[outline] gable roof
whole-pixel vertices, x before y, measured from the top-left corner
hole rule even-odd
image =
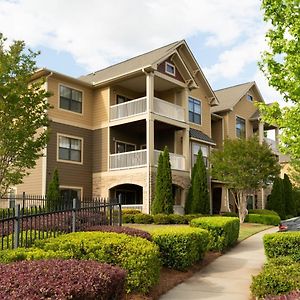
[[[263,98],[258,89],[255,82],[253,81],[251,82],[244,83],[237,85],[221,89],[215,91],[215,93],[219,101],[219,105],[211,109],[212,113],[230,110],[234,109],[233,108],[248,91],[254,86],[256,89],[262,100]]]

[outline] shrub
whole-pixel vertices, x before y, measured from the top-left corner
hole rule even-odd
[[[44,240],[36,241],[36,246],[46,251],[61,251],[71,255],[72,258],[81,259],[90,259],[119,266],[128,271],[127,280],[127,292],[133,291],[146,292],[158,281],[160,268],[159,255],[158,247],[152,243],[144,239],[137,237],[133,237],[123,234],[100,232],[78,232]]]
[[[293,262],[289,259],[285,258],[275,259],[269,261],[264,267],[262,272],[258,275],[254,277],[251,286],[251,291],[253,295],[260,298],[264,298],[267,296],[271,296],[285,294],[297,290],[299,290],[300,286],[300,263]],[[290,298],[293,299],[299,299],[297,298]],[[270,298],[273,299],[273,297]]]
[[[122,214],[122,222],[125,223],[134,223],[134,218],[136,214]]]
[[[151,236],[148,232],[138,229],[128,227],[118,226],[91,226],[93,227],[89,227],[84,231],[91,231],[108,232],[123,233],[132,236],[139,237],[152,241],[152,237]]]
[[[240,223],[238,218],[228,217],[200,217],[202,218],[193,219],[191,222],[191,226],[196,227],[200,227],[209,231],[210,235],[209,250],[223,251],[234,244],[237,240],[239,235]]]
[[[238,217],[238,213],[234,212],[222,212],[221,214],[222,216],[233,217]]]
[[[188,221],[186,217],[182,215],[174,214],[170,214],[169,216],[171,224],[188,224]]]
[[[275,258],[281,256],[291,256],[295,260],[300,261],[300,232],[286,232],[282,233],[266,234],[263,239],[266,257],[270,258]]]
[[[138,214],[134,215],[134,223],[141,224],[149,224],[153,223],[153,217],[152,215],[146,214],[140,213],[142,214]]]
[[[191,220],[204,216],[201,214],[188,214],[184,215],[184,216],[188,223],[192,222],[191,221]]]
[[[154,215],[153,216],[153,220],[155,224],[169,224],[171,223],[171,219],[169,215],[165,214],[156,214]]]
[[[7,265],[0,265],[0,272],[2,276],[0,278],[0,298],[4,299],[83,299],[122,299],[124,292],[124,287],[126,272],[120,268],[92,261],[62,260],[43,260],[39,261],[26,261],[18,262]]]
[[[252,214],[267,215],[272,215],[279,216],[278,213],[272,210],[264,209],[249,209],[248,212],[248,214]]]
[[[252,214],[248,214],[245,218],[245,222],[252,223],[257,223],[269,225],[273,225],[275,226],[279,224],[280,222],[280,217],[275,215],[270,215]]]
[[[140,210],[136,209],[122,209],[122,214],[139,214],[142,212]]]
[[[197,228],[185,227],[169,227],[167,228],[156,229],[151,232],[154,241],[159,247],[162,259],[163,265],[172,268],[180,270],[185,270],[194,263],[202,259],[204,255],[208,245],[209,239],[209,233],[205,230]]]

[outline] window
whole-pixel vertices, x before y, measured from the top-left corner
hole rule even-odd
[[[165,72],[170,75],[175,76],[175,66],[173,64],[166,62],[165,63]]]
[[[78,113],[82,113],[82,92],[62,85],[60,85],[60,108],[74,112]]]
[[[253,102],[253,96],[249,94],[247,94],[246,99],[251,102]]]
[[[121,142],[117,141],[115,145],[116,149],[116,153],[120,153],[127,152],[135,151],[136,150],[136,146],[134,144],[124,143],[126,142]]]
[[[191,97],[189,97],[189,121],[197,124],[201,124],[201,102],[198,100]]]
[[[63,200],[68,201],[72,201],[74,199],[80,199],[81,197],[81,188],[76,188],[64,187],[60,187],[60,194]]]
[[[201,149],[205,166],[208,167],[208,146],[193,142],[192,143],[192,165],[193,167],[196,162],[198,153],[200,149]]]
[[[81,158],[82,150],[82,140],[65,136],[59,136],[59,160],[71,161],[76,162],[82,162],[82,156]]]
[[[239,138],[244,138],[246,137],[245,124],[245,119],[238,117],[236,117],[236,136]]]
[[[117,104],[119,104],[130,101],[131,99],[124,96],[119,95],[115,96],[117,97],[116,100]]]

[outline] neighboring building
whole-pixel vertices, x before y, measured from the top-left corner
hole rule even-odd
[[[216,97],[185,41],[179,41],[96,72],[77,79],[46,69],[37,70],[35,77],[46,76],[45,88],[54,94],[48,99],[53,108],[49,110],[50,126],[50,139],[43,157],[39,159],[36,167],[17,189],[18,193],[23,191],[34,194],[45,194],[55,168],[58,168],[62,194],[74,197],[100,196],[121,199],[123,204],[142,208],[144,212],[149,212],[151,201],[154,195],[158,156],[165,146],[169,148],[172,171],[173,189],[177,212],[182,212],[190,182],[190,173],[199,149],[201,147],[206,163],[211,147],[216,145],[212,138],[212,125],[215,132],[215,123],[211,121],[211,108],[219,104]],[[214,109],[213,118],[223,123],[223,114]],[[222,142],[216,139],[217,144]]]
[[[261,122],[259,112],[254,102],[264,102],[263,98],[255,82],[250,82],[214,91],[219,101],[219,105],[212,108],[212,139],[216,142],[217,148],[221,148],[223,144],[224,139],[244,138],[248,138],[256,134],[262,144],[264,139],[271,147],[275,155],[279,156],[277,139],[278,133],[278,128]],[[212,207],[213,213],[217,213],[236,210],[233,198],[222,182],[212,180]],[[270,193],[269,189],[263,189],[254,195],[249,195],[248,200],[248,208],[265,208],[266,196]],[[265,130],[275,130],[275,135],[276,141],[265,138]]]

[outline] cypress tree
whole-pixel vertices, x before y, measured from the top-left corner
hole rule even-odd
[[[192,169],[191,178],[191,184],[189,188],[187,198],[185,204],[185,214],[191,214],[192,212],[191,213],[191,208],[193,197],[193,193],[192,184],[196,168],[196,164],[195,164]]]
[[[173,207],[174,203],[174,199],[172,191],[172,177],[170,161],[169,152],[167,146],[164,149],[163,155],[163,159],[164,185],[164,190],[165,194],[164,199],[164,213],[168,214],[172,214],[174,212]]]
[[[273,210],[278,213],[281,219],[285,219],[286,214],[285,210],[284,193],[283,180],[278,177],[274,180],[272,189],[267,206],[268,209]]]
[[[55,168],[51,182],[49,184],[47,192],[47,204],[46,206],[48,210],[55,210],[59,208],[61,204],[61,199],[59,187],[59,179],[58,170],[56,169]]]
[[[164,200],[163,202],[164,193],[163,188],[164,190],[163,183],[163,153],[160,153],[158,161],[158,165],[156,179],[155,191],[155,195],[154,199],[152,203],[151,209],[151,213],[154,214],[163,213],[164,209]]]
[[[297,214],[296,209],[296,205],[293,193],[293,190],[291,182],[288,175],[286,174],[284,174],[283,185],[284,190],[285,208],[286,216],[294,216]]]

